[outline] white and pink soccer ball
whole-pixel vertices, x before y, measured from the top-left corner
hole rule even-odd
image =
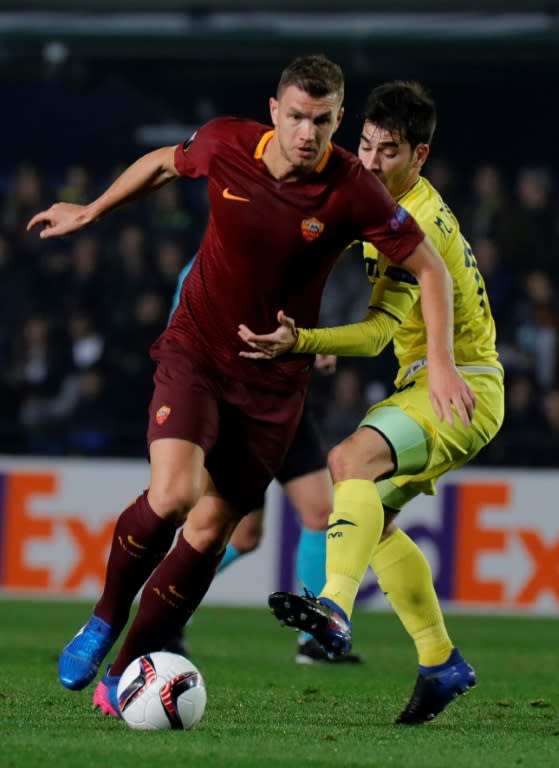
[[[162,651],[158,651],[138,658],[131,662],[122,675],[117,690],[118,701],[122,717],[131,728],[143,730],[191,729],[200,721],[205,709],[207,698],[205,683],[199,671],[191,661],[180,655]]]

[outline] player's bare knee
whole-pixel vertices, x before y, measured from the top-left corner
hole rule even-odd
[[[354,446],[350,440],[346,440],[330,449],[328,456],[328,466],[334,482],[339,482],[349,479],[363,477],[367,467],[367,462],[364,458],[358,451],[354,450]]]
[[[238,526],[233,533],[231,539],[231,543],[238,552],[242,554],[247,554],[257,549],[262,539],[263,529],[261,525],[256,525],[252,526]]]
[[[261,540],[261,536],[252,534],[253,535],[244,533],[243,536],[238,538],[232,537],[231,543],[240,554],[247,554],[257,549]]]
[[[170,485],[151,487],[148,496],[151,505],[154,510],[159,516],[173,521],[178,524],[184,522],[190,510],[194,507],[200,496],[201,488],[189,482],[184,482]]]
[[[195,549],[200,552],[218,554],[224,550],[230,537],[235,522],[225,516],[197,514],[195,510],[193,514],[188,516],[185,523],[183,531],[185,538],[191,545]]]
[[[394,466],[390,450],[384,439],[371,429],[362,428],[332,449],[328,455],[328,464],[334,483],[349,479],[365,479],[374,482],[393,471]]]
[[[331,503],[326,503],[324,504],[308,505],[304,510],[299,510],[300,521],[303,527],[312,531],[324,531],[327,527],[329,517],[332,511],[332,507]]]
[[[231,544],[240,554],[246,554],[255,550],[259,545],[263,535],[263,527],[264,512],[263,508],[259,508],[245,515],[239,520],[231,537]]]

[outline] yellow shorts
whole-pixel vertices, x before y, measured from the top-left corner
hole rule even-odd
[[[371,427],[383,434],[392,447],[397,461],[397,470],[389,479],[378,481],[377,486],[384,505],[397,510],[420,493],[432,495],[436,493],[435,484],[439,477],[449,471],[458,468],[473,458],[497,433],[501,426],[504,415],[504,396],[503,377],[497,373],[461,373],[475,393],[476,405],[472,422],[467,428],[456,414],[453,426],[440,420],[435,413],[429,396],[427,372],[425,367],[409,380],[406,385],[386,399],[371,407],[359,427]]]

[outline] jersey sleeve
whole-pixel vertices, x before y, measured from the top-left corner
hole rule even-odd
[[[207,123],[194,132],[191,136],[176,148],[174,158],[176,170],[183,176],[191,178],[198,178],[208,175],[211,158],[217,153],[222,133],[220,129],[220,122],[219,118]]]
[[[394,265],[382,256],[377,254],[378,261],[377,276],[374,282],[368,309],[377,309],[382,311],[402,322],[420,297],[420,288],[416,277],[400,265]],[[368,255],[375,250],[366,242],[364,248],[364,258],[369,262],[376,257]]]
[[[378,355],[383,350],[393,337],[398,324],[395,318],[379,311],[371,310],[363,321],[336,327],[306,329],[298,328],[297,340],[292,350],[295,353],[332,354],[339,356],[364,356],[373,357]]]
[[[357,175],[353,199],[354,212],[359,222],[360,238],[373,244],[377,250],[394,263],[399,264],[423,241],[425,234],[413,217],[406,209],[396,203],[382,183],[371,173],[363,168]]]

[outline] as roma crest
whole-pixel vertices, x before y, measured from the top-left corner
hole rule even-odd
[[[156,412],[155,416],[156,424],[161,425],[166,421],[169,416],[171,412],[171,407],[167,405],[161,405]]]
[[[312,217],[301,221],[301,231],[304,238],[307,242],[311,242],[315,240],[320,236],[324,229],[324,224],[315,217]]]

